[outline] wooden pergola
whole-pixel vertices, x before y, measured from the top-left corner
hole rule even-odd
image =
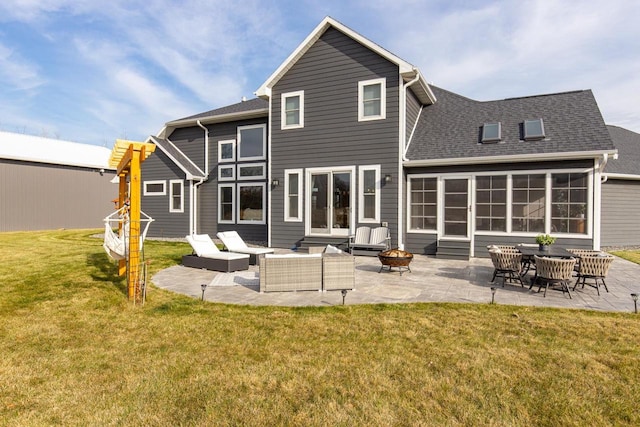
[[[119,179],[118,209],[128,204],[129,228],[128,250],[126,259],[118,261],[118,274],[122,276],[127,275],[128,299],[137,303],[141,297],[141,249],[140,244],[141,226],[141,165],[155,150],[155,144],[117,139],[110,156],[109,165],[116,168]],[[119,227],[124,227],[121,222]]]

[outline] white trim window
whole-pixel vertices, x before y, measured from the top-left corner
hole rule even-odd
[[[231,224],[235,223],[235,184],[218,184],[218,223],[224,223]]]
[[[476,206],[475,210],[476,214],[475,221],[475,225],[476,231],[484,231],[507,232],[507,175],[483,175],[476,177],[476,190],[475,194]]]
[[[546,232],[546,207],[547,203],[546,184],[546,173],[536,173],[534,174],[514,174],[512,177],[512,201],[511,205],[512,215],[512,232],[531,232],[542,233]]]
[[[432,232],[437,230],[438,220],[438,177],[409,177],[409,229],[413,231],[428,231]]]
[[[266,183],[237,183],[238,201],[238,224],[266,224]]]
[[[236,156],[235,150],[236,146],[236,140],[219,140],[218,143],[218,163],[231,162],[235,162]]]
[[[588,207],[589,193],[588,178],[587,174],[581,173],[553,173],[551,176],[551,233],[586,234],[588,229],[586,215]]]
[[[363,121],[385,119],[386,117],[386,78],[380,78],[358,82],[358,120]]]
[[[380,167],[379,165],[359,166],[359,189],[358,196],[359,198],[358,221],[362,223],[380,223],[380,194],[381,190]]]
[[[174,213],[180,213],[184,212],[184,184],[183,180],[169,180],[169,188],[170,194],[169,201],[170,205],[169,208],[169,212]]]
[[[153,180],[151,181],[144,181],[143,188],[143,196],[161,196],[166,195],[166,180]]]
[[[219,165],[218,168],[218,180],[221,181],[230,181],[235,180],[235,169],[236,169],[235,165]]]
[[[247,163],[245,164],[238,164],[237,169],[238,167],[238,180],[245,180],[266,179],[266,163]]]
[[[297,91],[295,92],[283,93],[281,97],[281,129],[292,129],[304,127],[304,91]]]
[[[284,221],[289,222],[302,222],[302,187],[303,183],[302,181],[303,169],[294,169],[292,170],[285,170],[285,180],[284,184],[285,186],[284,215]]]
[[[237,147],[238,154],[237,158],[239,161],[266,160],[266,124],[258,124],[260,125],[239,126],[237,129]]]

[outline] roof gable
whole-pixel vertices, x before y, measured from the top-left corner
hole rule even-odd
[[[329,28],[334,28],[398,66],[400,74],[406,82],[417,78],[418,84],[413,86],[414,91],[422,103],[427,104],[431,104],[435,101],[435,97],[428,85],[416,67],[366,38],[330,17],[325,17],[320,23],[274,72],[255,92],[256,96],[267,99],[271,96],[271,89],[311,47]]]
[[[152,142],[156,144],[178,167],[185,172],[186,178],[190,180],[195,179],[202,179],[206,178],[205,173],[178,148],[168,139],[163,139],[152,136],[150,138]]]

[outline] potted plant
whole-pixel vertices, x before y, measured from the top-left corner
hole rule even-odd
[[[541,234],[536,236],[536,241],[539,245],[539,250],[544,251],[548,250],[549,245],[552,245],[556,240],[556,238],[548,234]]]

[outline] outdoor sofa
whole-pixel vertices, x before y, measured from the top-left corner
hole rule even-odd
[[[355,261],[353,256],[340,252],[335,253],[289,254],[265,254],[260,256],[259,266],[260,284],[260,292],[316,290],[314,291],[342,290],[346,289],[351,290],[355,289]]]

